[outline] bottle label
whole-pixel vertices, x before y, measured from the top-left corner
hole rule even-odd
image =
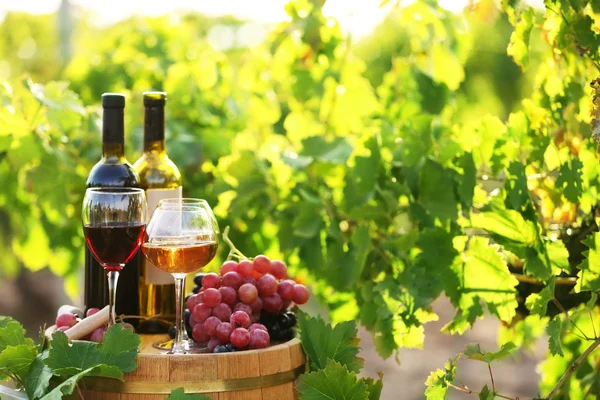
[[[152,214],[156,207],[157,207],[160,200],[171,198],[182,198],[182,186],[174,189],[147,189],[146,192],[147,201],[148,221],[149,221]],[[161,285],[168,284],[174,284],[173,276],[172,275],[157,268],[146,259],[145,262],[145,284]]]

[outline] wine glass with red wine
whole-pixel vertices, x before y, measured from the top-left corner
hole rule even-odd
[[[132,259],[144,241],[146,214],[146,199],[144,190],[135,188],[88,188],[84,197],[82,214],[84,234],[88,246],[95,257],[107,273],[109,292],[109,326],[115,324],[115,313],[116,289],[120,270]]]
[[[211,207],[182,203],[162,205],[156,208],[148,224],[147,231],[147,242],[142,245],[142,250],[149,262],[158,268],[173,275],[175,281],[176,299],[176,335],[174,340],[156,344],[158,348],[171,348],[170,354],[190,353],[202,351],[206,348],[196,348],[194,344],[183,339],[183,315],[184,285],[187,274],[196,271],[209,263],[215,256],[218,246],[218,238],[219,232]]]

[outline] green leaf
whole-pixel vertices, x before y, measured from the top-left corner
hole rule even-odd
[[[525,304],[528,309],[534,314],[538,314],[542,316],[546,315],[548,303],[554,298],[555,283],[555,279],[553,276],[547,283],[546,287],[538,293],[533,293],[527,297]]]
[[[488,352],[482,351],[479,344],[468,345],[464,351],[464,355],[469,359],[477,360],[482,361],[488,364],[494,361],[499,361],[507,357],[513,353],[518,347],[512,342],[508,342],[503,344],[499,350],[495,352]]]
[[[362,381],[367,385],[368,395],[368,400],[380,400],[381,394],[383,387],[383,373],[379,371],[379,379],[375,380],[372,378],[363,378]]]
[[[325,368],[306,374],[300,376],[297,389],[300,394],[300,400],[321,400],[325,399],[338,400],[368,400],[369,398],[367,383],[357,378],[355,373],[339,363],[328,359]]]
[[[556,355],[565,356],[562,348],[562,335],[563,337],[565,327],[560,315],[557,315],[549,322],[546,328],[546,332],[549,338],[549,350],[552,355]]]
[[[300,154],[301,156],[310,157],[323,162],[327,162],[337,164],[344,164],[352,152],[353,148],[344,137],[336,137],[331,141],[327,141],[323,136],[313,136],[307,138],[302,141],[303,149]]]
[[[577,158],[573,158],[570,163],[565,163],[561,165],[558,177],[556,181],[556,187],[558,190],[562,190],[564,197],[569,201],[573,203],[577,203],[582,193],[582,173],[583,163]]]
[[[484,386],[479,393],[478,398],[481,400],[494,400],[495,398],[495,393],[488,388],[487,384]]]
[[[472,153],[466,152],[459,159],[456,165],[462,169],[462,173],[456,177],[458,196],[465,208],[471,208],[473,200],[476,183],[476,167]]]
[[[7,373],[13,376],[17,376],[21,381],[25,381],[26,377],[37,354],[37,349],[35,346],[27,345],[20,345],[16,346],[10,346],[5,348],[0,354],[0,369],[3,373]]]
[[[358,345],[356,321],[352,321],[342,322],[333,327],[329,324],[319,317],[310,317],[305,313],[300,313],[298,321],[300,329],[300,336],[302,340],[302,345],[310,361],[311,368],[316,370],[325,368],[328,358],[340,363],[353,372],[359,372],[365,361],[360,358],[356,357],[360,350]]]
[[[529,65],[529,45],[531,33],[534,25],[535,15],[535,11],[532,7],[528,7],[521,12],[520,17],[515,27],[514,31],[511,35],[510,42],[507,49],[507,54],[513,57],[516,63],[523,68],[527,68]]]
[[[430,373],[425,383],[427,387],[425,394],[427,400],[438,400],[445,399],[448,387],[448,383],[452,383],[455,378],[457,364],[463,354],[459,354],[447,361],[444,370],[438,369]]]
[[[184,388],[179,388],[174,390],[170,393],[170,395],[165,399],[168,400],[211,400],[208,397],[200,394],[186,394],[184,390]]]
[[[418,202],[433,216],[444,220],[449,219],[456,219],[458,210],[457,207],[457,201],[455,195],[454,181],[451,172],[435,161],[428,159],[421,169],[420,176]]]
[[[33,400],[42,397],[49,385],[50,380],[53,375],[52,371],[45,365],[43,361],[49,352],[45,351],[44,353],[37,355],[31,366],[28,377],[25,383],[26,392],[29,398]]]
[[[25,337],[26,331],[19,322],[15,321],[8,317],[3,317],[0,320],[0,353],[9,346],[17,346],[21,345],[34,346],[33,340]]]
[[[40,399],[43,400],[59,400],[63,399],[63,395],[72,394],[78,382],[82,377],[87,376],[97,376],[98,370],[102,368],[102,365],[98,365],[84,370],[70,377],[57,386],[51,391]]]
[[[532,245],[535,243],[537,236],[537,231],[533,222],[524,219],[521,213],[517,211],[507,209],[497,208],[492,211],[471,215],[471,221],[472,227],[486,230],[488,232],[498,236],[521,244]]]
[[[133,371],[137,366],[135,362],[141,338],[131,330],[123,328],[122,324],[115,324],[105,332],[103,343],[99,344],[85,341],[76,341],[69,345],[67,337],[63,332],[55,332],[52,337],[52,347],[45,362],[57,375],[72,375],[100,364],[103,365],[93,372],[101,376],[122,379],[123,373]]]
[[[372,136],[366,141],[365,145],[370,152],[370,156],[358,156],[354,159],[355,165],[348,172],[345,179],[344,198],[348,205],[348,209],[364,204],[372,198],[374,194],[378,178],[381,160],[379,145],[376,137]]]
[[[582,263],[578,265],[579,270],[578,275],[578,280],[574,290],[578,292],[590,290],[593,291],[600,291],[600,232],[596,232],[586,237],[582,242],[590,249],[582,252],[585,257]]]
[[[318,234],[323,224],[319,207],[311,203],[301,203],[297,214],[293,221],[293,234],[298,237],[305,238],[312,238]]]
[[[512,276],[505,261],[500,255],[496,246],[490,244],[488,239],[482,237],[474,236],[469,239],[468,249],[464,255],[464,264],[455,263],[452,267],[459,278],[460,286],[454,290],[448,292],[451,299],[461,310],[477,309],[477,303],[484,301],[490,313],[494,314],[503,321],[510,322],[516,314],[517,303],[515,286],[519,283],[516,278]]]

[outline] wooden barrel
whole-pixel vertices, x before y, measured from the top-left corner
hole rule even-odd
[[[172,390],[183,387],[186,393],[201,393],[212,399],[227,400],[252,400],[267,399],[278,400],[297,399],[295,384],[296,379],[304,370],[306,359],[298,338],[272,346],[266,349],[214,354],[168,355],[152,347],[153,343],[167,338],[166,336],[148,335],[141,335],[140,353],[137,360],[138,368],[131,373],[125,375],[125,382],[112,379],[98,378],[85,378],[81,385],[83,397],[87,400],[164,400]]]

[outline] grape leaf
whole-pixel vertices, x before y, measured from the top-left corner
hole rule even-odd
[[[556,355],[565,356],[562,348],[562,337],[564,333],[565,327],[560,315],[557,315],[549,322],[546,328],[546,332],[549,338],[549,350],[552,355]]]
[[[482,237],[474,236],[469,239],[468,249],[464,255],[465,263],[456,263],[452,266],[462,284],[454,290],[449,290],[448,293],[453,303],[459,305],[459,309],[468,309],[481,300],[486,304],[489,312],[497,316],[503,321],[509,322],[516,314],[515,310],[518,305],[515,294],[515,287],[518,283],[517,279],[510,274],[507,265],[498,252],[496,246],[490,244],[488,239]]]
[[[514,352],[518,348],[513,342],[508,342],[503,344],[499,350],[495,352],[488,352],[482,351],[479,344],[468,345],[464,351],[464,355],[469,359],[482,361],[488,364],[494,361],[499,361],[507,357]]]
[[[15,321],[9,317],[0,317],[0,352],[2,352],[6,347],[11,346],[25,345],[30,346],[34,346],[33,340],[25,337],[25,330],[19,322]]]
[[[561,189],[564,196],[567,200],[573,203],[577,203],[582,193],[582,173],[583,163],[577,158],[573,158],[570,163],[563,163],[560,167],[559,175],[556,181],[556,185],[557,189]]]
[[[102,376],[122,379],[123,373],[133,371],[137,366],[135,362],[141,338],[131,330],[123,328],[122,324],[116,324],[109,328],[104,335],[103,343],[99,344],[85,341],[76,341],[69,345],[67,337],[63,332],[55,332],[52,337],[52,347],[45,362],[57,375],[71,375],[101,364],[93,373]]]
[[[340,363],[355,373],[360,371],[364,363],[363,359],[356,357],[360,349],[358,345],[356,321],[348,321],[339,323],[333,327],[329,324],[319,317],[310,317],[305,313],[299,313],[298,323],[300,328],[300,334],[302,341],[302,345],[310,361],[310,365],[312,369],[316,370],[325,368],[328,358]]]
[[[455,195],[455,190],[451,172],[435,161],[428,159],[420,171],[419,189],[418,202],[434,217],[442,219],[456,219],[457,215],[457,201]]]
[[[26,393],[30,399],[36,399],[42,397],[49,385],[50,380],[53,375],[52,371],[45,365],[43,361],[48,355],[48,350],[42,353],[37,355],[31,366],[25,385]]]
[[[367,385],[368,397],[369,400],[380,400],[381,394],[383,387],[383,373],[378,371],[379,379],[375,380],[372,378],[363,378],[362,381]]]
[[[369,400],[368,385],[356,376],[355,372],[349,370],[344,366],[339,363],[328,359],[325,368],[310,373],[306,373],[300,376],[297,389],[300,394],[300,400],[320,400],[324,399],[339,400]]]
[[[481,390],[478,395],[479,400],[494,400],[495,398],[495,393],[488,388],[487,383]]]
[[[531,32],[534,26],[535,12],[532,7],[528,7],[521,12],[520,17],[511,36],[507,50],[507,54],[513,57],[514,61],[523,68],[527,68],[529,65],[529,44]]]
[[[456,176],[457,188],[457,192],[461,201],[465,208],[469,208],[472,206],[474,191],[476,184],[476,168],[472,153],[466,152],[458,159],[457,165],[462,169],[462,173]]]
[[[534,314],[538,314],[542,316],[546,315],[548,303],[554,298],[555,283],[555,279],[553,276],[547,283],[546,287],[545,287],[538,293],[533,293],[528,296],[525,303],[526,307]]]
[[[6,347],[0,354],[0,370],[13,376],[17,376],[24,382],[34,360],[37,354],[37,349],[33,346],[20,344],[22,345]]]
[[[592,290],[590,291],[596,291],[600,290],[600,232],[596,232],[588,236],[582,241],[589,249],[581,253],[586,257],[578,267],[580,270],[578,273],[578,280],[574,290],[577,292]]]
[[[323,162],[328,162],[336,164],[344,164],[352,152],[353,148],[344,137],[335,137],[332,141],[328,141],[322,136],[313,136],[307,138],[302,141],[303,149],[300,153],[301,156],[310,157]]]
[[[87,376],[98,376],[98,370],[102,368],[102,365],[98,365],[84,370],[70,377],[57,386],[51,391],[40,399],[43,400],[59,400],[63,399],[63,395],[67,395],[72,393],[78,382],[82,377]]]
[[[186,394],[184,390],[184,388],[180,388],[173,390],[170,394],[166,399],[167,400],[207,400],[211,399],[206,396],[199,394]]]
[[[471,215],[471,225],[475,228],[483,229],[494,235],[494,239],[498,237],[499,243],[503,244],[506,243],[506,239],[522,244],[531,245],[535,243],[537,235],[537,231],[533,222],[524,219],[521,213],[514,210],[499,208],[495,208],[494,211],[489,211]]]
[[[425,394],[427,400],[436,400],[445,399],[448,387],[448,383],[452,383],[455,378],[457,364],[463,354],[459,354],[452,358],[451,358],[446,362],[444,370],[438,369],[430,373],[425,383],[427,387]]]

